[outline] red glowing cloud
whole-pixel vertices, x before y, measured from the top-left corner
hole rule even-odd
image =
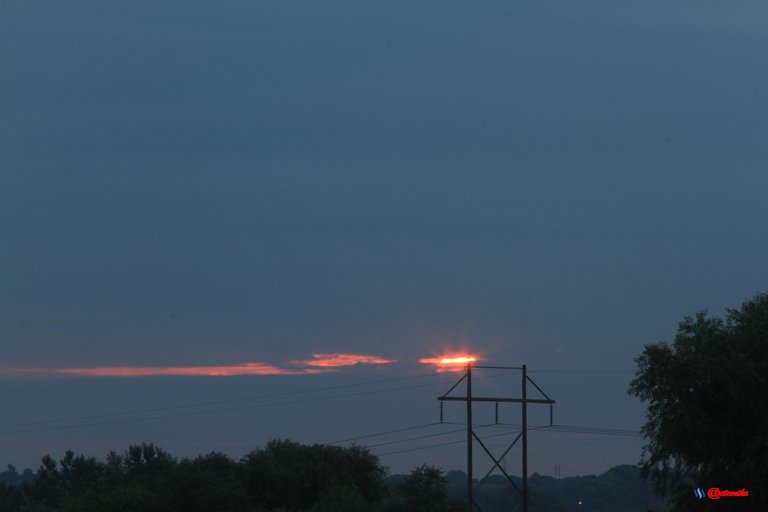
[[[245,363],[236,365],[222,366],[159,367],[106,367],[84,368],[65,368],[52,370],[55,374],[102,377],[133,377],[156,376],[227,376],[250,375],[288,375],[321,373],[323,370],[313,369],[300,369],[296,370],[286,369],[263,363]]]
[[[313,354],[311,360],[302,360],[292,361],[293,364],[305,366],[316,367],[331,368],[356,365],[361,364],[373,364],[378,365],[395,363],[398,360],[385,359],[377,356],[339,353],[333,353],[329,354]]]
[[[314,354],[310,360],[291,361],[292,367],[286,368],[272,364],[253,362],[230,365],[210,366],[123,366],[60,368],[0,368],[0,378],[74,376],[97,377],[120,377],[177,376],[231,376],[254,375],[297,375],[316,374],[336,371],[337,368],[364,364],[381,365],[395,363],[396,360],[382,358],[378,356],[340,353],[330,353],[328,354]]]
[[[435,366],[437,372],[453,372],[462,371],[467,364],[471,364],[481,359],[478,356],[470,354],[461,353],[459,354],[448,354],[436,357],[419,359],[419,362],[423,364],[430,364]]]

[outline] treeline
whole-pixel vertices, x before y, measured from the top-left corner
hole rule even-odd
[[[387,472],[376,457],[361,447],[346,448],[324,445],[303,445],[285,440],[276,440],[236,461],[221,453],[212,453],[195,458],[177,460],[167,452],[151,444],[129,447],[123,455],[112,452],[102,461],[68,451],[59,462],[49,456],[43,457],[41,466],[30,480],[18,479],[14,483],[0,482],[0,512],[299,512],[458,512],[467,509],[465,504],[447,497],[444,473],[434,468],[422,465],[396,486],[386,484]]]
[[[466,474],[461,471],[444,472],[432,466],[422,465],[407,475],[387,475],[387,470],[367,449],[359,447],[346,448],[326,445],[303,445],[286,440],[276,440],[236,461],[220,452],[179,460],[152,444],[132,445],[122,454],[111,452],[104,461],[67,451],[59,462],[46,455],[36,473],[27,469],[19,475],[12,466],[0,474],[0,512],[341,512],[466,512]],[[601,475],[559,479],[533,474],[529,479],[529,512],[643,512],[663,509],[663,502],[653,496],[651,484],[641,479],[637,466],[618,466]],[[501,475],[489,477],[477,490],[474,498],[485,512],[513,511],[520,503],[521,496]],[[520,478],[513,479],[520,488]]]
[[[630,465],[620,465],[612,468],[599,476],[591,475],[561,478],[555,478],[534,473],[528,479],[530,500],[529,511],[627,512],[661,511],[666,509],[665,500],[655,496],[652,483],[642,478],[640,467]],[[520,500],[520,493],[511,488],[505,477],[498,475],[492,475],[475,491],[475,500],[485,512],[504,512],[515,509]],[[461,471],[448,471],[447,476],[447,489],[449,497],[460,497],[466,495],[466,474]],[[519,477],[511,477],[516,485],[521,488],[523,483]]]
[[[15,485],[25,481],[30,481],[34,479],[35,475],[31,469],[27,468],[20,474],[17,472],[16,467],[8,463],[6,471],[0,472],[0,483],[6,483],[11,485]]]

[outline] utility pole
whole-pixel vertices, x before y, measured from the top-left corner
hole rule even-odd
[[[467,482],[468,504],[468,512],[473,512],[473,447],[472,438],[473,434],[472,423],[472,411],[471,366],[469,362],[466,366],[466,377],[467,381],[466,388],[467,395],[466,399],[467,413]]]
[[[474,366],[478,369],[522,370],[522,385],[521,398],[507,397],[477,397],[472,395],[472,364],[468,363],[465,367],[465,373],[446,393],[438,397],[440,404],[440,418],[442,423],[443,401],[465,401],[467,417],[467,490],[468,512],[483,511],[474,499],[474,493],[484,482],[497,467],[508,481],[522,496],[522,512],[528,512],[528,477],[527,458],[528,454],[527,445],[527,405],[530,403],[550,405],[550,426],[552,422],[552,407],[555,401],[549,398],[528,375],[526,364],[521,367]],[[473,430],[472,413],[472,402],[496,402],[496,423],[498,423],[498,403],[520,403],[522,408],[522,430],[512,442],[500,457],[496,458]],[[517,486],[507,472],[504,459],[518,440],[522,440],[522,490]],[[475,440],[493,462],[493,466],[478,483],[476,490],[473,481],[473,446]],[[466,378],[466,396],[448,396],[452,391]],[[530,399],[527,395],[527,388],[529,381],[541,394],[544,399]]]
[[[526,365],[522,365],[522,421],[522,472],[523,488],[522,492],[523,496],[523,512],[528,512],[528,481],[527,458],[527,402],[527,380]]]

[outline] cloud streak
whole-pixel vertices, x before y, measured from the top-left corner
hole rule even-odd
[[[394,363],[398,361],[371,355],[336,353],[313,354],[312,359],[291,361],[289,368],[266,363],[252,362],[229,365],[165,366],[116,366],[57,368],[0,368],[0,377],[9,378],[38,377],[63,377],[68,376],[121,378],[163,376],[209,376],[216,377],[252,375],[257,376],[282,375],[302,375],[326,373],[335,371],[339,368],[357,365],[380,365]]]
[[[311,360],[296,360],[291,363],[303,366],[315,367],[332,368],[365,364],[370,364],[379,365],[396,363],[397,360],[383,358],[378,356],[341,353],[330,353],[328,354],[313,354]]]
[[[67,368],[54,370],[56,374],[102,377],[133,377],[156,376],[228,376],[251,375],[289,375],[322,373],[322,370],[308,368],[300,369],[287,369],[268,364],[258,363],[245,363],[235,365],[213,366],[167,367],[107,367],[85,368]]]

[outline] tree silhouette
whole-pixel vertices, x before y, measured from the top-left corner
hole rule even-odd
[[[649,344],[637,359],[638,371],[630,386],[629,393],[648,403],[646,422],[642,430],[648,442],[644,449],[642,464],[643,475],[651,475],[660,494],[669,496],[676,510],[699,510],[708,505],[722,511],[731,508],[745,510],[745,502],[736,499],[700,502],[691,498],[694,488],[748,489],[750,493],[748,510],[768,510],[768,409],[765,398],[768,394],[768,295],[761,294],[741,305],[741,309],[728,310],[724,319],[708,317],[704,312],[684,318],[671,345],[664,343]]]
[[[384,478],[387,472],[379,463],[377,458],[364,449],[359,447],[345,448],[323,445],[302,445],[286,440],[273,440],[262,450],[251,452],[242,461],[246,488],[252,505],[268,510],[281,507],[291,510],[309,510],[320,500],[328,497],[332,489],[342,486],[350,486],[357,491],[365,504],[374,505],[380,502],[385,492]]]
[[[422,464],[411,472],[396,488],[397,495],[394,503],[390,508],[391,512],[445,512],[462,511],[466,509],[466,502],[449,499],[446,488],[446,475],[440,469],[430,465]]]

